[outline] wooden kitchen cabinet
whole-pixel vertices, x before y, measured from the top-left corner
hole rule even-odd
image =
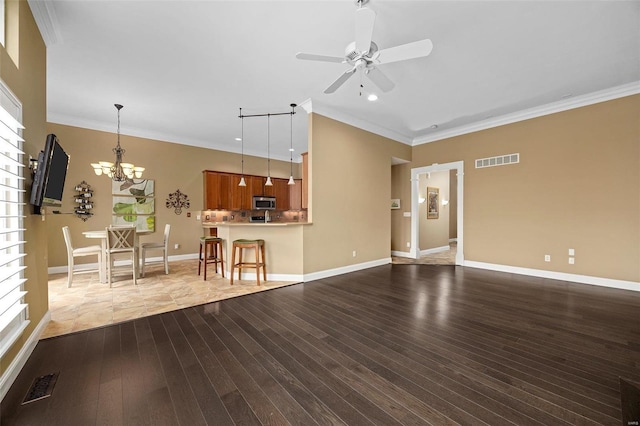
[[[219,199],[218,195],[219,191],[219,174],[216,172],[207,171],[203,171],[203,187],[204,191],[203,196],[203,209],[208,210],[217,209],[219,204]]]
[[[270,196],[275,196],[275,178],[272,178],[271,180],[274,185],[270,186],[263,185],[263,195]],[[266,184],[266,179],[264,181]]]
[[[204,197],[204,210],[219,209],[226,209],[230,204],[230,198],[231,174],[208,171],[203,171]]]
[[[296,185],[292,186],[288,185],[288,179],[272,178],[273,186],[265,186],[266,177],[245,175],[246,186],[242,187],[238,185],[243,175],[237,174],[211,171],[205,170],[203,174],[204,198],[203,210],[252,210],[252,196],[275,196],[278,210],[290,210],[292,196],[295,201],[296,210],[300,209],[304,181],[296,180]],[[296,192],[300,187],[300,195]],[[291,195],[292,190],[296,193]]]
[[[289,210],[289,190],[288,179],[272,178],[274,195],[276,198],[276,206],[278,210]]]
[[[231,183],[232,175],[224,173],[219,173],[219,183],[218,181],[219,188],[218,194],[219,199],[218,208],[221,209],[226,210],[230,209],[231,203]]]
[[[289,210],[302,210],[302,188],[303,184],[302,179],[295,179],[295,185],[289,186]]]
[[[248,186],[238,186],[243,175],[231,174],[230,193],[230,197],[229,210],[246,210],[251,209],[251,203],[250,196],[246,195],[249,193],[249,184],[245,176],[245,182]]]
[[[249,209],[252,205],[252,196],[259,196],[264,195],[264,185],[266,178],[258,176],[251,176],[246,178],[248,187],[250,187],[249,196],[250,202]]]

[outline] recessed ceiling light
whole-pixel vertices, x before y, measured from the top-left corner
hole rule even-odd
[[[242,139],[238,137],[236,137],[235,140],[238,141],[242,141]]]
[[[292,152],[296,150],[294,148],[290,148],[290,149],[288,150]]]
[[[378,98],[379,97],[375,94],[372,93],[367,96],[368,101],[376,101]]]
[[[438,126],[437,124],[434,124],[430,126],[431,129],[435,129],[439,127]]]

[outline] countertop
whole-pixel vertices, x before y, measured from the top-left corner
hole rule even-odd
[[[203,222],[202,225],[205,228],[210,228],[222,226],[228,226],[232,227],[241,226],[247,226],[256,227],[254,226],[263,227],[273,227],[292,226],[309,225],[312,223],[306,222],[271,222],[267,223],[257,222],[230,222]]]

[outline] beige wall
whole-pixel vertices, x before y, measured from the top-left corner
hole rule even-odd
[[[25,156],[23,163],[28,165],[28,155],[36,156],[44,142],[46,134],[46,52],[44,44],[26,1],[7,1],[7,15],[18,21],[10,21],[11,30],[6,43],[16,48],[18,54],[12,53],[14,57],[19,58],[19,64],[14,63],[4,47],[0,46],[0,77],[22,103],[22,122],[26,128],[23,132]],[[23,335],[0,361],[0,374],[4,374],[7,369],[47,311],[48,307],[47,247],[45,225],[38,216],[31,215],[30,206],[25,206],[25,235],[27,255],[25,259],[27,281],[24,286],[28,293],[25,298],[29,305],[30,323]],[[28,176],[25,186],[29,188],[32,181]],[[28,202],[28,191],[24,198]]]
[[[420,174],[419,179],[419,196],[426,199],[424,203],[419,204],[419,246],[420,251],[443,247],[449,245],[449,206],[442,206],[442,200],[449,200],[449,171],[444,171],[440,172],[433,172],[429,174]],[[436,219],[427,219],[427,187],[434,187],[439,189],[439,217]]]
[[[411,147],[325,117],[317,114],[311,114],[309,118],[310,146],[309,157],[311,177],[310,193],[313,225],[304,227],[304,274],[382,259],[390,257],[391,227],[391,157],[409,160],[411,155]],[[355,249],[356,257],[351,256]]]
[[[635,95],[414,147],[412,168],[435,164],[464,160],[464,254],[465,260],[640,282],[640,99],[640,95]],[[480,169],[473,168],[475,159],[520,152],[520,164]],[[576,249],[575,265],[568,265],[568,248]],[[552,263],[544,262],[544,254],[551,255]]]
[[[391,175],[392,183],[391,198],[399,198],[401,202],[401,208],[397,210],[391,210],[391,222],[392,226],[391,245],[391,250],[402,252],[409,252],[410,248],[406,244],[411,242],[410,236],[411,226],[411,217],[405,217],[403,213],[411,211],[410,163],[391,166]],[[409,236],[406,240],[404,236]]]
[[[204,232],[195,214],[203,208],[203,187],[202,169],[240,173],[242,157],[238,154],[147,139],[121,135],[121,145],[126,151],[124,159],[146,168],[143,177],[155,180],[156,233],[141,237],[141,241],[161,240],[165,223],[171,224],[169,256],[197,253],[199,246],[198,238]],[[113,156],[111,150],[115,146],[117,137],[112,133],[48,123],[47,132],[57,134],[61,145],[71,157],[65,184],[63,204],[61,208],[47,208],[46,218],[48,237],[49,267],[67,265],[66,251],[61,230],[62,226],[69,226],[74,244],[78,246],[95,244],[95,240],[88,240],[81,234],[85,230],[103,229],[111,223],[111,207],[112,203],[111,180],[105,176],[96,176],[89,164],[101,160],[111,160]],[[95,215],[85,222],[71,214],[52,214],[53,209],[66,213],[73,212],[74,187],[83,180],[90,184],[94,191],[93,202]],[[178,190],[188,195],[191,207],[177,216],[172,209],[166,208],[165,203],[170,193]],[[267,175],[267,159],[245,156],[244,170],[246,174]],[[288,178],[291,169],[288,162],[271,160],[271,175],[275,177]],[[295,163],[294,178],[300,177],[300,165]],[[78,263],[96,261],[88,256],[87,260],[78,257]],[[179,249],[173,249],[176,243],[181,245]],[[187,218],[187,212],[192,212],[191,218]]]

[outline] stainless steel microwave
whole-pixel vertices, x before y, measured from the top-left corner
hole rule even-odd
[[[276,198],[269,196],[253,196],[253,201],[252,210],[276,210]]]

